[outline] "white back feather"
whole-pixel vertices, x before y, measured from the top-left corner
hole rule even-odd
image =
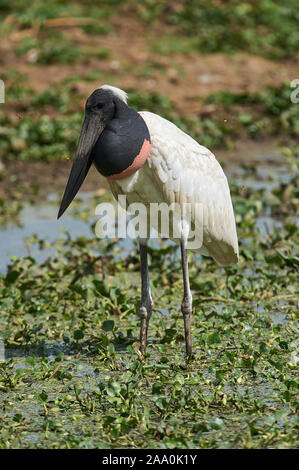
[[[98,88],[111,91],[114,95],[126,103],[127,103],[127,93],[123,90],[119,88],[115,87],[105,84]]]

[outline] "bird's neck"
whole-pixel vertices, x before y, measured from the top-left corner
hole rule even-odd
[[[115,102],[115,113],[114,118],[117,119],[125,119],[127,116],[130,110],[130,109],[127,104],[120,99],[116,97]]]
[[[151,147],[149,131],[144,120],[136,111],[129,107],[119,99],[115,99],[115,113],[113,118],[102,133],[95,146],[93,152],[93,163],[101,174],[109,179],[116,180],[126,178],[141,168],[145,162],[150,152]]]

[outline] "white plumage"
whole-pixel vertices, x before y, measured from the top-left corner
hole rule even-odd
[[[143,356],[146,350],[148,327],[152,311],[152,303],[147,256],[147,243],[149,223],[162,237],[166,227],[169,237],[180,242],[184,291],[181,309],[184,321],[186,352],[190,359],[192,353],[191,328],[192,296],[189,279],[187,249],[192,247],[205,255],[211,255],[219,264],[224,266],[238,262],[238,243],[234,216],[228,183],[223,170],[212,153],[170,122],[155,114],[144,111],[139,116],[118,100],[127,101],[127,94],[122,90],[105,84],[87,99],[85,117],[82,127],[75,158],[57,217],[62,215],[75,196],[93,162],[100,173],[105,175],[107,168],[101,166],[104,152],[93,153],[97,146],[104,129],[111,124],[108,142],[108,163],[111,155],[110,170],[117,161],[118,150],[122,151],[126,144],[132,144],[128,152],[130,159],[134,156],[134,161],[119,173],[112,172],[113,178],[107,178],[114,197],[125,195],[127,205],[134,203],[143,203],[147,225],[147,234],[143,236],[139,235],[139,245],[141,270],[140,335],[140,351]],[[168,218],[155,224],[151,217],[151,203],[169,208]],[[144,134],[138,155],[131,155],[134,151],[134,143],[139,139],[137,122],[142,123]],[[194,233],[198,245],[188,244]],[[169,209],[175,205],[180,209],[172,212],[171,218]],[[113,117],[121,115],[123,120],[119,122]],[[124,140],[118,141],[117,129]],[[120,151],[122,162],[126,159]],[[193,231],[200,226],[200,233]],[[146,122],[147,128],[139,117]]]
[[[195,204],[200,203],[203,208],[203,245],[199,251],[205,255],[211,255],[217,263],[224,266],[238,262],[238,244],[235,221],[229,188],[226,177],[220,165],[213,154],[206,148],[202,146],[172,123],[156,114],[144,111],[139,113],[145,121],[150,132],[152,145],[150,154],[145,164],[135,173],[131,176],[122,180],[108,182],[116,199],[119,194],[126,194],[128,203],[141,202],[147,205],[152,202],[157,203],[165,202],[169,204],[176,202],[180,204],[187,203]]]

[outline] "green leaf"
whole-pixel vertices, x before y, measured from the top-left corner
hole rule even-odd
[[[224,427],[224,423],[223,423],[222,419],[217,417],[218,418],[216,418],[210,422],[210,424],[212,428],[213,429],[218,430]]]
[[[226,370],[221,369],[217,369],[219,370],[216,370],[216,383],[217,385],[222,381],[225,376],[226,372]]]
[[[103,328],[101,329],[107,332],[112,331],[114,327],[114,321],[112,320],[105,320],[102,324],[101,328]]]
[[[16,413],[13,417],[13,421],[17,422],[19,423],[22,419],[22,414],[18,413]]]
[[[163,388],[163,384],[160,382],[155,382],[152,386],[152,394],[160,394],[162,392]]]
[[[221,343],[221,339],[219,333],[217,332],[210,334],[207,339],[208,346],[209,345],[217,344]]]
[[[75,334],[73,335],[75,340],[77,341],[83,339],[84,335],[84,334],[81,330],[77,330],[73,333]]]
[[[38,395],[39,400],[44,403],[47,401],[48,397],[48,395],[44,392],[42,392],[42,393]]]
[[[14,283],[21,273],[18,271],[14,270],[9,272],[8,272],[6,276],[5,281],[6,285],[9,285]]]
[[[109,343],[109,345],[107,347],[107,351],[109,356],[114,356],[115,354],[115,348],[113,343]]]
[[[273,425],[275,421],[275,417],[271,415],[270,416],[266,416],[265,419],[265,423],[271,426],[272,425]]]
[[[167,407],[168,401],[165,396],[160,396],[154,400],[155,405],[162,411]]]
[[[121,387],[119,383],[115,381],[111,380],[113,381],[109,381],[108,385],[107,394],[111,396],[119,395],[121,390]]]

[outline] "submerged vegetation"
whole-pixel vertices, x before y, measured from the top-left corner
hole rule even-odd
[[[298,178],[298,159],[286,149],[284,166],[278,169],[274,179],[263,172],[263,168],[244,167],[238,184],[232,178],[231,186],[240,243],[240,265],[221,269],[210,258],[190,257],[190,279],[194,297],[193,324],[194,360],[189,364],[184,361],[183,319],[179,309],[183,288],[177,247],[163,243],[150,249],[151,282],[155,304],[149,332],[149,344],[146,359],[141,363],[138,358],[139,302],[140,296],[138,262],[134,249],[119,255],[118,243],[65,235],[52,244],[57,254],[40,264],[31,256],[14,259],[0,279],[1,330],[5,342],[7,359],[0,367],[0,390],[2,405],[2,425],[0,433],[0,448],[19,447],[112,447],[186,448],[199,447],[296,447],[297,406],[298,316],[298,228],[296,224],[299,197]],[[48,244],[34,236],[30,242],[42,249]]]
[[[299,134],[299,105],[290,101],[292,75],[280,72],[285,67],[293,71],[298,49],[298,9],[295,0],[216,1],[116,0],[70,2],[57,0],[26,2],[18,0],[0,0],[0,78],[5,82],[5,104],[0,104],[0,228],[10,241],[14,241],[14,224],[22,225],[22,215],[30,203],[32,212],[41,206],[35,205],[43,179],[37,172],[48,172],[56,180],[55,166],[73,157],[80,131],[85,98],[101,82],[126,88],[132,108],[152,111],[166,117],[210,149],[232,148],[242,139],[279,139],[279,158],[265,154],[255,161],[249,154],[247,163],[236,163],[230,181],[240,247],[240,265],[220,269],[211,259],[190,254],[190,279],[194,303],[192,322],[194,360],[187,363],[184,356],[183,320],[180,309],[183,288],[178,247],[163,241],[150,247],[151,287],[155,303],[149,330],[149,344],[146,358],[141,363],[138,352],[140,281],[136,246],[122,247],[118,240],[103,241],[67,229],[55,241],[40,236],[43,217],[32,217],[31,237],[26,239],[22,256],[11,256],[7,266],[0,266],[0,332],[5,348],[4,362],[0,343],[0,448],[298,448],[298,264],[299,152],[295,144]],[[93,229],[90,208],[110,197],[103,188],[89,200],[89,207],[77,198],[69,209],[74,219]],[[233,84],[234,74],[224,76],[225,68],[239,53],[243,81]],[[217,54],[219,65],[210,72],[206,54]],[[269,66],[266,82],[256,79],[260,67]],[[190,96],[182,94],[192,76],[196,85]],[[17,178],[28,164],[40,165],[31,176],[29,166],[24,178]],[[43,194],[63,190],[60,186],[48,184]],[[187,68],[199,56],[198,68]],[[246,69],[251,53],[256,61]],[[127,55],[123,44],[131,48]]]

